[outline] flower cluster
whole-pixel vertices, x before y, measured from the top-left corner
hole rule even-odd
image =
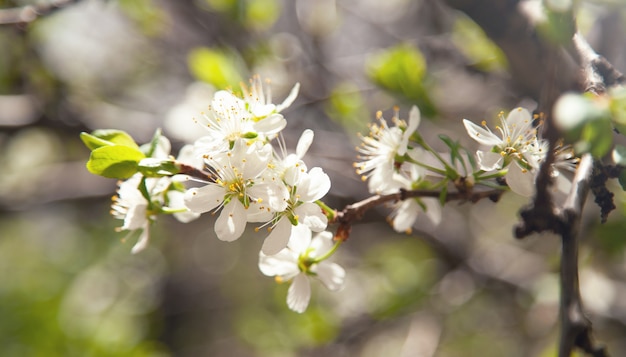
[[[318,233],[313,242],[332,239],[332,234],[326,231],[328,220],[326,213],[317,202],[328,193],[331,184],[328,175],[319,167],[308,168],[303,159],[313,140],[313,131],[305,129],[298,143],[295,153],[287,154],[280,133],[286,126],[286,118],[280,113],[296,99],[299,86],[295,86],[285,101],[278,105],[272,104],[269,88],[265,87],[259,77],[254,77],[249,86],[244,86],[241,98],[231,91],[224,90],[216,92],[209,107],[196,122],[206,130],[206,134],[185,150],[185,162],[180,158],[172,165],[178,169],[183,161],[196,170],[206,173],[206,179],[187,176],[187,188],[179,186],[172,190],[173,179],[169,177],[146,177],[140,172],[121,183],[118,198],[113,206],[114,216],[126,220],[122,229],[129,230],[142,229],[142,234],[133,252],[143,249],[148,241],[149,224],[157,213],[173,213],[180,219],[189,220],[207,212],[218,215],[214,228],[217,238],[224,241],[234,241],[241,237],[249,223],[254,223],[257,233],[263,228],[268,231],[261,249],[260,267],[262,272],[269,276],[280,275],[283,281],[292,281],[287,303],[294,311],[303,312],[309,302],[310,288],[302,276],[317,276],[333,291],[343,284],[344,270],[338,266],[325,261],[332,253],[320,256],[317,245],[310,245],[312,233]],[[294,265],[295,274],[281,272],[283,257],[294,254],[296,260],[307,260]],[[150,167],[157,167],[167,161],[169,145],[158,152],[168,152],[147,158]],[[278,141],[278,152],[273,145],[273,141]],[[161,209],[168,204],[168,210]]]

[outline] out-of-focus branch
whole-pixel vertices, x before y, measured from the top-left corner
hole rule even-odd
[[[38,18],[52,13],[73,3],[79,2],[81,0],[50,0],[52,1],[40,2],[35,4],[5,9],[0,9],[0,25],[10,25],[30,23]]]
[[[584,74],[583,76],[585,91],[591,92],[595,94],[600,95],[604,93],[608,87],[626,84],[626,78],[622,73],[615,69],[611,63],[607,61],[604,57],[595,52],[591,46],[587,42],[581,34],[576,34],[573,39],[576,51],[575,55],[578,59]]]
[[[576,346],[592,356],[601,357],[609,356],[603,347],[594,346],[591,335],[591,324],[584,314],[580,293],[578,273],[578,244],[577,239],[583,207],[590,188],[590,184],[593,168],[593,160],[590,154],[585,154],[582,158],[572,184],[572,187],[561,212],[561,225],[560,234],[562,238],[562,253],[560,269],[561,279],[561,294],[560,309],[561,331],[559,346],[559,357],[569,357]]]

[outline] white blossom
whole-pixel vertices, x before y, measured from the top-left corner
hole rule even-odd
[[[381,112],[376,113],[379,124],[374,124],[370,125],[370,134],[366,137],[362,137],[362,143],[357,149],[360,154],[359,158],[363,161],[354,164],[357,174],[364,174],[363,179],[369,179],[368,184],[369,191],[372,193],[380,193],[390,188],[389,184],[393,182],[393,174],[397,171],[396,164],[396,155],[403,156],[408,150],[409,138],[416,131],[420,121],[420,111],[415,105],[411,110],[408,124],[404,121],[398,118],[397,113],[392,119],[393,127],[390,127],[382,116]]]
[[[260,251],[259,266],[262,273],[268,276],[274,276],[278,282],[291,282],[287,297],[287,304],[290,309],[299,313],[304,312],[308,306],[311,294],[310,279],[314,278],[320,281],[331,291],[339,290],[343,285],[345,274],[345,270],[337,264],[325,260],[319,261],[315,259],[322,257],[332,249],[332,233],[326,231],[318,233],[314,238],[310,229],[304,225],[297,225],[292,230],[288,246],[276,254],[269,256]]]
[[[282,184],[263,179],[263,172],[267,167],[273,150],[269,144],[264,145],[259,142],[249,145],[242,140],[237,140],[231,151],[206,158],[207,165],[212,169],[216,178],[215,182],[208,182],[203,186],[189,189],[185,195],[185,205],[194,212],[202,213],[221,209],[221,213],[216,222],[215,231],[219,240],[232,241],[238,239],[243,232],[248,221],[248,214],[252,217],[259,214],[265,217],[265,212],[281,212],[287,207],[288,190]]]
[[[262,248],[263,254],[272,255],[277,253],[287,245],[293,226],[301,223],[307,226],[314,232],[321,232],[327,228],[327,218],[319,206],[313,202],[322,198],[329,191],[331,183],[327,174],[321,168],[316,167],[307,172],[306,164],[302,160],[313,140],[313,131],[305,130],[299,140],[295,154],[286,155],[282,161],[277,159],[273,162],[274,174],[280,181],[285,183],[289,193],[289,197],[287,201],[287,207],[281,212],[276,213],[270,233],[265,240]]]
[[[496,127],[500,135],[496,135],[489,129],[483,120],[482,127],[464,118],[463,123],[469,135],[480,144],[490,147],[489,151],[477,151],[477,157],[481,169],[485,171],[499,170],[508,168],[505,178],[512,191],[524,196],[533,195],[535,175],[540,163],[545,156],[546,142],[537,138],[537,130],[533,125],[533,119],[529,111],[523,108],[516,108],[505,118],[501,115],[501,125]]]

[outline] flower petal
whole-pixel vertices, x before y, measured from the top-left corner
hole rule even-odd
[[[500,169],[503,159],[502,155],[493,152],[487,151],[482,151],[478,150],[476,154],[479,165],[482,170],[487,171],[491,171]]]
[[[262,273],[267,276],[279,276],[287,280],[291,279],[300,273],[297,263],[298,259],[298,256],[288,249],[284,249],[278,253],[270,256],[266,255],[261,252],[259,254],[259,268]]]
[[[287,304],[290,309],[294,311],[299,313],[303,313],[308,306],[310,299],[311,294],[311,290],[310,283],[306,275],[302,274],[298,274],[293,280],[291,285],[288,290],[287,299]]]
[[[433,198],[425,198],[421,200],[426,207],[425,215],[430,219],[433,224],[438,225],[440,224],[442,217],[442,207],[438,200]]]
[[[192,188],[186,191],[184,198],[185,205],[192,211],[198,213],[204,213],[212,210],[223,202],[225,193],[224,187],[214,184],[208,184],[205,186],[197,188]]]
[[[288,245],[289,249],[290,249],[299,255],[303,253],[308,249],[311,244],[312,237],[312,233],[310,229],[305,225],[300,224],[291,227],[291,234]]]
[[[320,232],[326,229],[328,224],[328,220],[326,216],[318,205],[314,203],[309,202],[305,202],[294,210],[299,222],[307,226],[314,232]]]
[[[333,233],[326,231],[317,234],[312,240],[310,244],[310,247],[312,251],[309,256],[312,257],[319,257],[324,255],[330,251],[334,245],[333,240]]]
[[[215,224],[215,232],[220,240],[227,241],[233,241],[239,238],[244,232],[246,224],[246,209],[240,201],[236,199],[232,199],[223,209]]]
[[[279,132],[286,127],[287,122],[285,118],[280,114],[272,114],[257,122],[253,126],[256,131],[265,135],[271,135],[275,134]]]
[[[299,159],[303,158],[312,143],[314,136],[314,132],[310,129],[306,129],[302,134],[297,144],[296,151],[296,155]]]
[[[398,232],[405,232],[411,229],[413,224],[416,220],[421,209],[415,200],[409,199],[402,202],[397,209],[394,216],[392,224],[393,228]]]
[[[276,254],[282,250],[282,249],[286,248],[291,234],[292,226],[291,222],[287,218],[282,218],[273,228],[270,234],[266,237],[262,247],[262,253],[268,255],[272,255]]]
[[[299,83],[296,83],[292,89],[289,94],[282,103],[276,106],[276,112],[280,112],[291,105],[295,100],[297,97],[299,91],[300,85]]]
[[[136,254],[143,250],[147,247],[149,240],[149,226],[150,225],[146,224],[141,233],[136,244],[135,244],[131,250],[131,254]]]
[[[481,144],[491,147],[501,144],[503,141],[490,131],[483,128],[466,119],[463,119],[463,123],[470,137],[475,140]]]
[[[184,200],[185,193],[178,191],[168,191],[167,194],[169,201],[169,207],[173,209],[181,209],[186,208]],[[173,213],[174,217],[179,221],[183,223],[187,223],[192,221],[196,219],[200,216],[200,213],[194,212],[187,210],[183,212]]]
[[[134,204],[129,207],[125,217],[123,226],[120,228],[123,230],[132,230],[139,229],[145,226],[148,222],[147,217],[147,203],[145,204]]]
[[[314,271],[317,273],[317,278],[331,291],[336,291],[340,289],[343,285],[346,274],[344,268],[337,264],[325,261],[323,261],[316,266]]]
[[[409,118],[407,127],[404,132],[400,143],[398,149],[398,154],[403,156],[406,152],[408,147],[408,142],[410,137],[416,130],[420,123],[421,119],[419,108],[417,106],[413,106],[409,114]]]
[[[527,197],[531,197],[534,193],[534,185],[535,177],[533,173],[528,171],[524,172],[517,163],[513,163],[509,165],[508,173],[505,176],[507,184],[512,191],[522,196]]]
[[[300,181],[300,185],[298,187],[298,193],[300,196],[300,200],[304,202],[310,202],[318,200],[325,196],[331,188],[331,182],[329,177],[320,167],[314,167],[309,171],[307,175],[303,175]]]

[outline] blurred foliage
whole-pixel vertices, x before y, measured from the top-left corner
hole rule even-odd
[[[204,0],[211,9],[226,15],[245,27],[257,30],[263,30],[272,26],[277,20],[281,10],[278,0]]]
[[[372,56],[368,62],[367,67],[367,73],[372,80],[383,88],[393,93],[393,94],[402,96],[406,100],[417,105],[424,116],[432,118],[436,115],[437,111],[428,94],[428,89],[427,64],[421,52],[414,46],[407,44],[401,44],[389,48]]]
[[[501,50],[490,40],[479,26],[469,18],[462,16],[458,16],[453,26],[452,40],[455,44],[476,68],[486,71],[501,71],[507,68],[507,64],[506,58]]]
[[[241,62],[232,51],[225,51],[217,49],[203,48],[196,48],[190,52],[188,57],[190,72],[197,78],[218,88],[231,88],[235,91],[242,82],[242,78],[239,73],[242,73],[242,66],[237,64]]]
[[[544,21],[537,26],[539,31],[545,38],[558,44],[567,44],[576,32],[575,12],[574,5],[574,0],[542,0],[546,17]]]
[[[344,82],[336,86],[332,91],[328,103],[326,107],[326,111],[330,118],[337,122],[345,128],[346,132],[355,134],[359,132],[364,133],[367,129],[367,125],[370,121],[370,114],[366,108],[366,104],[362,96],[358,87],[353,84],[348,82]]]
[[[164,29],[163,25],[166,20],[166,14],[158,7],[154,5],[154,0],[116,0],[122,10],[139,26],[143,33],[149,36],[159,36]]]
[[[38,211],[0,218],[0,230],[4,233],[0,245],[0,339],[4,356],[168,356],[167,348],[147,336],[158,324],[149,325],[150,315],[158,301],[155,294],[164,266],[163,258],[155,251],[141,257],[129,257],[126,247],[111,239],[112,221],[105,225],[101,225],[102,217],[83,214],[68,205],[56,205],[54,212]],[[90,205],[92,209],[106,212],[106,206]]]
[[[380,285],[382,289],[377,292],[378,296],[374,299],[373,314],[376,318],[383,319],[397,317],[410,311],[423,303],[422,299],[428,297],[431,288],[438,279],[437,272],[437,263],[432,251],[426,244],[415,237],[408,236],[398,241],[390,242],[373,247],[364,258],[364,265],[371,270],[371,274],[376,274],[380,280]]]
[[[307,156],[324,168],[333,178],[333,200],[347,204],[364,195],[365,185],[356,181],[349,164],[355,157],[346,135],[363,130],[375,111],[400,103],[419,106],[423,115],[432,119],[442,112],[456,126],[440,129],[453,140],[466,135],[457,122],[469,112],[477,117],[524,100],[512,94],[502,73],[507,64],[499,50],[469,18],[422,1],[269,0],[208,0],[186,1],[116,0],[76,2],[27,26],[0,27],[0,185],[0,355],[5,356],[210,356],[215,357],[370,356],[410,354],[412,345],[432,346],[435,356],[554,356],[558,330],[558,244],[549,235],[517,242],[510,234],[521,199],[507,205],[506,194],[497,207],[488,202],[450,207],[457,214],[433,231],[427,224],[415,228],[430,230],[435,238],[393,234],[378,215],[353,228],[359,232],[340,249],[338,259],[348,270],[346,289],[332,294],[316,283],[308,312],[298,315],[286,309],[287,284],[277,284],[257,271],[258,235],[229,244],[216,241],[208,216],[186,226],[166,219],[154,226],[150,248],[138,256],[128,253],[137,238],[114,233],[120,223],[107,214],[115,183],[89,176],[84,165],[89,152],[81,145],[77,134],[100,128],[123,129],[142,142],[148,141],[171,108],[180,106],[182,115],[171,120],[177,128],[189,124],[191,133],[199,131],[192,119],[207,106],[212,90],[195,90],[191,79],[234,90],[253,72],[272,79],[275,100],[280,101],[296,81],[302,83],[300,97],[285,113],[296,141],[304,127],[320,132]],[[611,127],[626,133],[626,92],[614,92],[602,100],[579,97],[567,106],[571,142],[604,157],[616,142]],[[589,218],[581,251],[590,253],[584,259],[606,281],[594,293],[623,292],[625,215],[623,209],[613,213],[605,226]],[[612,355],[624,353],[624,307],[617,297],[614,303],[590,313],[598,340],[609,343]],[[603,5],[622,3],[608,0],[573,9],[603,41],[624,35],[618,28],[602,29],[616,8],[601,9]],[[571,31],[571,24],[554,8],[543,28],[557,41]],[[451,42],[480,74],[453,58],[440,54]],[[621,63],[623,43],[612,42],[604,50],[618,53],[611,60]],[[489,214],[467,215],[468,210],[480,204],[490,207]],[[424,138],[438,135],[427,121],[419,127]],[[0,1],[2,8],[33,3],[24,1]],[[616,204],[624,206],[624,195],[616,195]],[[449,74],[449,83],[434,83]],[[615,153],[626,158],[624,146]],[[173,140],[174,152],[182,144]]]

